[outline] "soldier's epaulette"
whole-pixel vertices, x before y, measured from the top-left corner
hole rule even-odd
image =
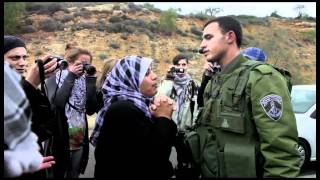
[[[253,69],[256,70],[258,70],[260,73],[265,74],[271,74],[273,70],[273,69],[270,65],[264,64],[257,66]]]

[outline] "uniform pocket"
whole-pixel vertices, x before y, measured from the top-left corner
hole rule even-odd
[[[191,149],[190,150],[192,155],[193,160],[196,164],[200,164],[200,143],[199,136],[196,131],[193,131],[186,133],[185,138],[185,142],[187,147]]]
[[[254,145],[247,144],[243,145],[241,144],[225,144],[224,151],[224,156],[225,168],[227,176],[228,177],[256,177],[256,164],[255,149]]]
[[[210,177],[208,178],[214,177],[218,177],[218,164],[217,153],[216,153],[218,149],[214,134],[208,133],[206,137],[205,143],[202,154],[201,159],[201,168],[203,177],[205,178]]]
[[[243,114],[244,113],[236,112],[220,112],[217,121],[213,121],[213,123],[214,127],[225,130],[226,131],[230,131],[236,133],[244,134],[245,132],[245,120]]]

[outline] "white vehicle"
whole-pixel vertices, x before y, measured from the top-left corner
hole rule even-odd
[[[299,140],[299,147],[298,149],[300,153],[302,160],[302,166],[306,165],[310,161],[316,161],[316,85],[293,85],[291,94],[293,110],[295,114],[298,132]]]

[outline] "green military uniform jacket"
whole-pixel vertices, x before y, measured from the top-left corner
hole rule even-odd
[[[204,94],[204,108],[199,120],[197,127],[196,134],[198,138],[197,143],[198,149],[192,152],[196,163],[201,165],[200,169],[203,177],[294,177],[298,176],[300,169],[299,167],[300,159],[297,149],[298,136],[295,118],[291,103],[290,94],[284,77],[276,70],[272,66],[265,64],[254,67],[251,71],[247,71],[249,76],[245,82],[241,80],[245,79],[238,70],[244,64],[250,61],[241,55],[238,55],[235,59],[228,64],[224,69],[210,80],[206,87]],[[190,144],[195,143],[191,140]]]

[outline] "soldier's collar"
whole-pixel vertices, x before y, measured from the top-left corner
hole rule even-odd
[[[222,69],[221,73],[226,74],[233,72],[234,70],[240,66],[240,64],[248,60],[246,59],[240,54],[238,55],[228,64]]]

